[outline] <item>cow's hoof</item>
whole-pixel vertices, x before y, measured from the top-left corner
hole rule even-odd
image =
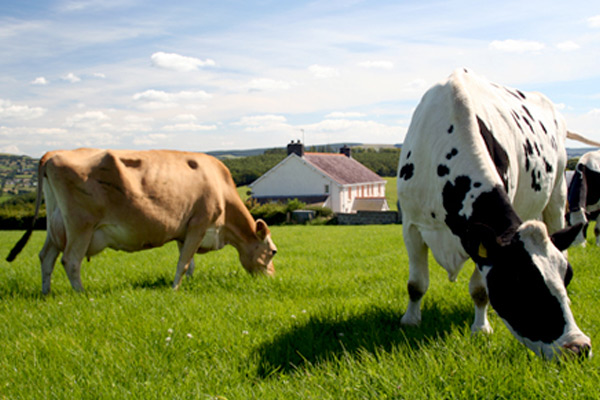
[[[482,334],[488,335],[493,333],[493,329],[489,323],[487,323],[481,326],[472,325],[471,330],[473,335]]]
[[[417,316],[407,314],[406,314],[402,317],[400,322],[402,326],[411,326],[415,327],[420,325],[421,321],[421,318]]]

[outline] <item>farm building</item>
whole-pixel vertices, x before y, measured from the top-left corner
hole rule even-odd
[[[282,161],[251,184],[252,198],[261,203],[287,200],[296,198],[303,202],[330,208],[337,213],[349,213],[366,210],[373,211],[385,211],[389,209],[385,196],[385,189],[386,181],[351,157],[351,149],[346,146],[342,147],[339,154],[333,153],[315,153],[305,152],[303,144],[299,141],[292,141],[287,147],[288,156]]]

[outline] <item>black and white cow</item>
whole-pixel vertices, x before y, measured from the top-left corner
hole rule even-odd
[[[573,244],[585,246],[587,226],[589,221],[597,221],[594,230],[596,241],[596,245],[600,245],[600,150],[595,150],[584,154],[578,162],[569,186],[568,195],[568,201],[569,207],[567,216],[567,220],[570,225],[581,223],[585,224],[585,229],[578,235]]]
[[[515,337],[537,354],[550,358],[560,354],[591,356],[591,341],[577,326],[571,312],[566,287],[572,275],[572,270],[562,251],[568,247],[582,226],[563,231],[566,190],[563,174],[566,162],[564,143],[567,130],[564,121],[547,98],[538,93],[525,93],[491,83],[466,70],[461,69],[454,72],[447,80],[432,87],[424,96],[414,113],[403,145],[398,172],[398,194],[403,214],[403,235],[409,258],[408,307],[401,321],[404,325],[418,325],[421,320],[421,300],[429,285],[427,253],[430,247],[437,262],[446,269],[450,280],[454,282],[468,257],[477,263],[470,281],[469,290],[475,305],[475,316],[472,331],[492,332],[486,315],[489,302]]]

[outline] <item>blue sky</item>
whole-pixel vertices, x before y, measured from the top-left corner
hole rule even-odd
[[[523,90],[544,92],[561,109],[570,128],[600,142],[600,5],[587,1],[393,1],[173,1],[103,0],[33,1],[19,0],[0,4],[0,152],[39,156],[48,150],[80,147],[129,148],[165,148],[195,151],[279,147],[304,136],[307,145],[335,142],[402,143],[413,111],[425,90],[460,67],[467,67],[493,81]],[[568,146],[582,147],[569,141]]]

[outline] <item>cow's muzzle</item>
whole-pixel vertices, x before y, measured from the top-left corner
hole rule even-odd
[[[564,350],[562,354],[567,358],[574,357],[585,359],[592,357],[592,348],[590,340],[577,340],[570,343],[563,345]]]

